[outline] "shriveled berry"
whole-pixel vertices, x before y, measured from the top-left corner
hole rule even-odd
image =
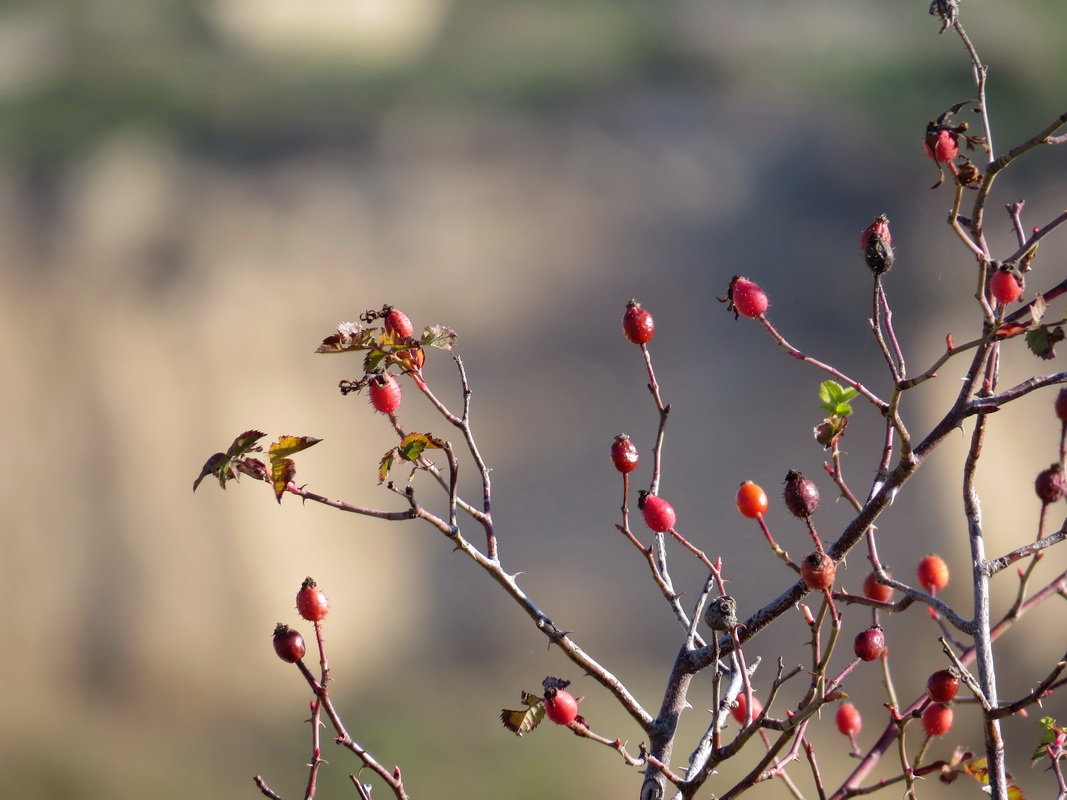
[[[758,518],[767,511],[769,504],[767,496],[763,489],[751,481],[746,481],[740,484],[735,500],[737,508],[742,515],[749,518]]]
[[[326,594],[310,576],[303,581],[301,588],[296,595],[296,607],[301,616],[308,621],[315,621],[323,619],[328,614],[329,606]]]
[[[836,563],[826,554],[818,551],[814,551],[803,559],[800,565],[801,579],[808,588],[814,590],[821,590],[829,588],[834,582],[836,571]]]
[[[1005,304],[1016,302],[1022,296],[1024,288],[1021,275],[1016,271],[1007,267],[1001,267],[994,272],[990,278],[990,291],[993,297],[998,303]]]
[[[924,143],[924,150],[928,157],[938,163],[947,163],[955,159],[959,152],[957,135],[953,130],[939,126],[932,121],[928,126]]]
[[[895,258],[891,242],[891,237],[888,218],[883,214],[876,218],[864,231],[861,237],[861,249],[863,249],[866,265],[876,274],[881,274],[888,271],[892,267]]]
[[[619,472],[625,474],[634,470],[638,466],[639,457],[637,448],[626,434],[619,434],[615,438],[610,451],[612,463]]]
[[[784,499],[786,506],[793,515],[802,519],[809,518],[819,506],[819,492],[813,481],[804,477],[800,472],[791,469],[787,473],[785,478]]]
[[[622,320],[622,328],[627,339],[635,344],[644,344],[650,341],[654,336],[655,328],[653,317],[647,310],[643,309],[637,301],[632,299],[627,305]]]
[[[737,695],[735,702],[736,704],[731,710],[731,714],[736,721],[742,724],[745,722],[747,705],[744,692],[743,691]],[[763,708],[762,703],[757,696],[753,693],[752,698],[753,720],[762,713]]]
[[[671,504],[662,498],[643,491],[640,496],[639,507],[642,512],[644,520],[650,529],[655,532],[665,532],[674,527],[676,520],[676,514]]]
[[[273,644],[276,654],[285,662],[294,663],[303,658],[306,652],[306,648],[303,638],[299,632],[282,623],[278,623],[273,634]]]
[[[929,593],[933,594],[945,587],[949,581],[949,570],[944,560],[935,554],[927,554],[920,562],[917,569],[917,576],[920,583]]]
[[[864,580],[863,585],[863,595],[869,599],[881,602],[891,602],[893,592],[893,588],[878,582],[876,572],[870,572]]]
[[[386,332],[397,339],[403,339],[412,337],[414,332],[414,328],[409,317],[403,312],[398,309],[386,306],[387,311],[384,317],[384,327]]]
[[[568,691],[560,689],[555,690],[555,694],[544,701],[546,716],[555,723],[562,725],[569,725],[578,715],[578,703],[574,696]]]
[[[872,661],[881,657],[886,650],[884,630],[878,626],[873,626],[859,633],[854,640],[854,654],[863,661]]]
[[[931,674],[927,683],[927,693],[934,702],[946,703],[954,699],[958,691],[960,681],[958,676],[952,669],[942,669]]]
[[[952,728],[954,714],[951,707],[942,703],[934,703],[926,707],[922,715],[922,725],[928,736],[942,736]]]
[[[755,283],[741,276],[734,276],[729,286],[726,301],[728,310],[734,311],[735,316],[740,315],[752,318],[760,317],[767,309],[769,305],[768,297],[762,288]]]
[[[1067,422],[1067,388],[1063,388],[1059,392],[1054,403],[1054,407],[1056,415],[1062,422]]]
[[[394,377],[388,373],[382,373],[371,378],[369,385],[369,391],[370,401],[375,410],[385,414],[394,414],[401,404],[402,394],[401,388]]]
[[[1047,504],[1055,503],[1067,496],[1067,476],[1059,463],[1054,463],[1048,468],[1039,473],[1035,481],[1035,491],[1042,503]]]
[[[852,737],[857,735],[862,730],[862,718],[858,709],[852,704],[848,702],[844,702],[838,707],[835,717],[835,721],[837,728],[842,735]]]

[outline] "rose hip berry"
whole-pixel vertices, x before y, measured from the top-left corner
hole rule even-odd
[[[384,317],[384,325],[385,331],[395,339],[404,339],[412,337],[414,332],[414,328],[408,316],[403,312],[398,309],[391,307],[387,307],[387,311]]]
[[[866,264],[876,275],[887,272],[892,266],[894,262],[894,254],[891,243],[891,235],[889,229],[889,221],[886,215],[881,214],[863,231],[860,246],[863,251]]]
[[[273,644],[276,654],[285,662],[294,663],[303,658],[306,652],[306,648],[303,638],[299,632],[282,623],[278,623],[273,634]]]
[[[766,513],[769,506],[767,495],[761,487],[751,481],[746,481],[740,484],[735,500],[737,508],[742,515],[749,518],[757,518]]]
[[[813,481],[804,477],[800,472],[791,469],[787,473],[785,478],[784,499],[786,506],[793,515],[802,519],[808,519],[819,506],[819,492]]]
[[[863,661],[872,661],[881,657],[886,650],[884,630],[878,626],[873,626],[859,633],[854,641],[854,654]]]
[[[860,713],[854,705],[848,702],[842,702],[835,715],[835,721],[837,728],[841,734],[850,737],[856,736],[862,730],[862,718]]]
[[[619,434],[615,438],[610,451],[612,463],[619,472],[625,474],[634,470],[638,466],[639,457],[637,448],[626,434]]]
[[[800,565],[801,579],[808,588],[814,590],[828,589],[834,582],[836,571],[836,563],[826,554],[818,551],[814,551],[805,557]]]
[[[993,273],[990,279],[990,290],[993,297],[999,304],[1007,304],[1015,302],[1022,296],[1024,288],[1021,276],[1013,269],[1006,267],[1001,267]]]
[[[401,389],[395,378],[388,372],[372,377],[369,384],[369,395],[372,406],[380,413],[389,414],[395,413],[401,404],[402,394]]]
[[[737,722],[744,724],[746,715],[747,706],[744,692],[743,691],[736,696],[736,704],[731,710],[731,714]],[[752,716],[754,719],[760,715],[763,709],[762,703],[754,693],[752,696],[752,704],[753,712]]]
[[[296,596],[296,607],[301,616],[308,621],[317,621],[322,619],[327,615],[329,608],[327,596],[311,577],[307,577],[303,582],[301,587]]]
[[[1035,492],[1044,505],[1055,503],[1067,496],[1067,476],[1059,463],[1054,463],[1048,468],[1039,473],[1035,481]]]
[[[924,144],[924,150],[928,157],[938,163],[947,163],[955,159],[959,152],[957,134],[953,130],[946,127],[941,127],[932,121],[928,126]]]
[[[665,532],[674,527],[676,520],[676,513],[670,503],[659,497],[643,491],[640,496],[639,507],[642,512],[644,520],[650,529],[655,532]]]
[[[649,312],[641,307],[637,301],[632,299],[627,305],[622,321],[623,332],[628,340],[635,344],[645,344],[653,338],[655,330],[654,320]]]
[[[892,597],[893,592],[893,588],[878,582],[876,572],[870,572],[864,580],[863,585],[863,595],[869,599],[881,602],[890,602]]]
[[[928,706],[922,714],[922,721],[923,727],[928,736],[934,737],[943,735],[951,729],[953,722],[953,711],[951,707],[942,703],[935,703]]]
[[[935,554],[929,554],[920,561],[917,571],[917,576],[920,583],[929,593],[933,594],[947,586],[949,579],[949,572],[946,562]]]
[[[761,316],[767,309],[769,305],[768,297],[762,288],[755,283],[741,276],[734,276],[729,286],[726,301],[728,310],[734,311],[735,319],[739,315],[754,318]]]
[[[1054,409],[1057,417],[1063,422],[1067,422],[1067,388],[1063,388],[1059,392],[1054,403]]]
[[[931,674],[927,683],[927,693],[933,701],[940,703],[947,703],[956,697],[960,682],[958,677],[951,669],[942,669]]]
[[[561,689],[555,691],[554,697],[546,698],[544,705],[547,717],[555,723],[562,725],[569,725],[578,715],[578,702],[570,692]]]

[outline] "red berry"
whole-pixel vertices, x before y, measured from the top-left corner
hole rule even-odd
[[[308,577],[304,581],[296,596],[296,607],[301,616],[308,621],[315,621],[323,619],[328,614],[329,606],[326,594],[320,589],[312,578]]]
[[[545,712],[549,719],[560,725],[566,725],[572,722],[578,715],[578,703],[572,694],[565,690],[555,690],[554,696],[545,700]]]
[[[856,656],[864,661],[872,661],[881,657],[886,650],[884,630],[878,626],[873,626],[859,633],[854,641],[854,651]]]
[[[625,474],[631,472],[638,466],[639,458],[637,448],[626,434],[618,434],[611,447],[611,459],[616,469],[621,473]]]
[[[924,143],[924,150],[928,157],[939,163],[947,163],[955,159],[959,151],[956,133],[949,129],[937,126],[936,123],[929,123]]]
[[[814,482],[806,478],[799,472],[795,470],[789,470],[785,478],[784,500],[787,507],[794,516],[803,519],[809,518],[819,506],[819,492]]]
[[[801,579],[808,588],[814,590],[828,589],[834,582],[836,570],[836,563],[825,553],[814,551],[804,558],[800,565]]]
[[[734,276],[728,288],[728,310],[735,311],[735,318],[738,314],[753,318],[759,317],[767,310],[769,303],[766,293],[755,283],[741,276]]]
[[[658,496],[643,492],[639,501],[639,505],[646,523],[653,532],[665,532],[674,527],[676,520],[676,514],[670,503]]]
[[[1008,304],[1019,300],[1023,293],[1023,285],[1022,280],[1018,273],[1011,269],[1002,267],[994,272],[990,279],[990,290],[993,297],[998,303]]]
[[[935,554],[929,554],[920,561],[917,571],[917,576],[920,583],[929,593],[933,594],[945,587],[949,581],[949,572],[946,562]]]
[[[960,682],[956,673],[949,669],[942,669],[931,674],[927,683],[927,693],[934,702],[945,703],[950,701],[956,696]]]
[[[655,329],[654,322],[651,314],[640,306],[636,300],[629,300],[622,321],[623,332],[628,340],[636,344],[645,344],[653,338]]]
[[[946,733],[951,729],[953,722],[953,711],[950,706],[940,703],[935,703],[927,706],[922,715],[923,728],[929,736],[940,736]]]
[[[731,710],[731,714],[737,722],[744,724],[746,715],[746,710],[747,706],[744,692],[743,691],[736,696],[736,704]],[[762,703],[754,693],[752,696],[753,719],[757,717],[762,713],[763,708]]]
[[[890,602],[892,597],[893,592],[893,588],[877,582],[877,573],[872,572],[864,579],[863,586],[863,595],[869,599],[881,602]]]
[[[769,505],[768,499],[763,489],[751,481],[741,483],[736,496],[736,506],[742,515],[749,518],[757,518],[766,513]]]
[[[854,705],[848,702],[844,702],[839,706],[835,716],[835,723],[840,733],[846,736],[852,737],[858,734],[862,728],[862,718],[860,713]]]
[[[273,632],[273,645],[277,655],[285,662],[294,663],[302,659],[306,652],[306,648],[303,638],[299,632],[279,622]]]
[[[1067,496],[1067,476],[1059,463],[1055,463],[1040,473],[1035,480],[1035,491],[1042,503],[1046,505],[1057,502]]]
[[[1062,388],[1058,394],[1054,403],[1054,407],[1056,415],[1062,422],[1067,422],[1067,388]]]
[[[403,312],[396,308],[388,307],[388,310],[384,317],[384,325],[385,331],[395,339],[404,339],[412,337],[414,332],[414,328],[408,316]]]
[[[394,414],[401,404],[402,394],[401,389],[395,378],[390,373],[383,373],[371,378],[369,385],[369,395],[372,406],[378,411],[385,414]]]

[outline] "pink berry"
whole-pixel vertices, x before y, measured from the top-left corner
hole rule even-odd
[[[854,705],[848,702],[842,702],[835,715],[835,722],[839,732],[843,735],[851,737],[855,736],[862,730],[862,718],[860,713]]]
[[[745,720],[747,705],[744,692],[743,691],[736,696],[736,704],[731,710],[731,714],[736,721],[744,725]],[[763,708],[762,703],[754,693],[752,699],[753,718],[758,717],[762,712]]]
[[[938,163],[947,163],[955,159],[959,151],[956,133],[947,128],[937,126],[935,122],[928,125],[924,145],[924,150],[928,157]]]
[[[728,310],[734,311],[735,315],[741,315],[752,318],[760,317],[767,310],[769,303],[767,295],[757,284],[741,276],[734,276],[728,288]]]
[[[296,607],[301,616],[308,621],[317,621],[323,619],[328,614],[329,604],[326,595],[313,579],[309,577],[304,580],[296,598]]]
[[[654,321],[651,314],[646,310],[635,300],[629,300],[622,321],[622,326],[624,334],[629,341],[636,344],[645,344],[653,338],[655,330]]]
[[[637,448],[626,434],[619,434],[615,439],[611,448],[611,460],[617,470],[624,474],[631,472],[638,466],[639,457]]]
[[[370,401],[375,410],[385,414],[394,414],[401,404],[402,394],[401,389],[395,378],[390,373],[383,373],[371,378],[369,385],[369,391]]]
[[[947,586],[949,579],[949,569],[944,560],[935,554],[929,554],[920,561],[917,571],[917,576],[920,583],[929,593],[934,594]]]
[[[944,735],[952,728],[954,714],[951,707],[942,703],[933,703],[926,708],[922,715],[922,722],[925,732],[931,737]]]
[[[646,523],[653,532],[665,532],[674,527],[676,520],[676,514],[670,503],[658,496],[643,492],[639,501],[639,505]]]
[[[993,297],[998,303],[1005,304],[1016,302],[1022,296],[1024,288],[1021,277],[1018,273],[1009,268],[1000,268],[993,273],[990,279],[990,291]]]
[[[879,583],[877,579],[877,573],[871,571],[864,580],[863,585],[863,595],[869,599],[881,602],[891,602],[893,591],[892,587]]]
[[[854,654],[863,661],[872,661],[881,657],[886,650],[884,630],[878,626],[873,626],[861,632],[854,640]]]
[[[555,723],[562,725],[567,725],[576,719],[578,715],[578,702],[570,692],[560,689],[550,698],[546,698],[545,703],[546,716]]]
[[[398,309],[386,306],[388,310],[384,317],[384,330],[396,339],[404,339],[412,337],[414,332],[414,328],[408,316],[403,312]]]

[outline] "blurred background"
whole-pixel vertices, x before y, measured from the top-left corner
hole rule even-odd
[[[909,366],[925,370],[951,331],[958,343],[976,335],[970,258],[942,223],[952,197],[920,150],[925,122],[974,92],[968,60],[920,3],[482,0],[33,0],[0,7],[0,343],[7,464],[1,490],[0,597],[8,640],[0,731],[0,776],[13,797],[76,799],[254,797],[256,772],[286,798],[302,796],[308,750],[306,686],[270,649],[275,622],[298,623],[292,600],[304,576],[314,575],[333,602],[326,628],[336,699],[353,734],[385,763],[401,765],[412,797],[634,796],[640,779],[609,750],[546,728],[520,740],[500,728],[496,715],[551,673],[571,679],[596,730],[638,744],[643,737],[595,683],[574,671],[469,562],[426,526],[363,519],[273,496],[255,483],[189,490],[204,460],[247,428],[324,438],[297,459],[299,481],[328,496],[389,509],[403,506],[375,482],[376,461],[394,441],[362,397],[340,397],[337,380],[360,377],[358,357],[311,354],[337,323],[391,302],[423,324],[454,327],[474,391],[473,412],[481,449],[492,467],[503,563],[550,614],[654,711],[681,635],[637,556],[615,531],[621,488],[606,456],[615,433],[627,431],[646,457],[636,480],[646,483],[656,421],[639,352],[618,331],[626,300],[636,296],[657,319],[653,358],[670,415],[662,487],[689,538],[724,561],[743,615],[767,602],[790,578],[732,506],[738,482],[756,479],[775,497],[768,521],[787,550],[806,552],[807,534],[775,500],[787,468],[808,472],[824,492],[818,526],[831,539],[849,517],[820,468],[825,453],[812,441],[821,375],[785,357],[752,321],[736,321],[715,300],[737,272],[757,279],[771,295],[771,318],[794,343],[886,393],[886,374],[868,331],[871,281],[857,248],[859,232],[880,212],[891,217],[898,261],[886,285]],[[969,0],[962,19],[988,65],[997,152],[1035,133],[1065,109],[1067,6],[1035,0]],[[980,474],[991,552],[1003,552],[1032,537],[1039,510],[1031,479],[1057,456],[1051,392],[1038,392],[995,417]],[[908,581],[921,554],[937,549],[960,576],[969,560],[959,497],[964,435],[946,442],[881,522],[881,555]],[[1042,224],[1065,208],[1064,153],[1046,147],[1000,179],[989,229],[1000,254],[1014,248],[1002,203],[1026,197],[1025,224]],[[998,650],[1004,696],[1023,695],[1065,649],[1060,598],[1008,635]],[[900,695],[913,698],[943,661],[932,622],[921,612],[886,621]],[[846,472],[861,495],[877,458],[879,419],[860,404],[846,439]],[[766,692],[775,655],[805,664],[804,632],[796,616],[779,621],[749,652],[766,658],[754,684]],[[958,385],[953,362],[906,405],[910,429],[921,437]],[[1051,783],[1024,758],[1039,738],[1035,715],[1008,723],[1019,783],[1036,798]],[[884,698],[872,665],[863,665],[847,687],[868,721],[860,745],[874,742]],[[350,797],[354,761],[327,743],[319,797]],[[1063,236],[1044,242],[1030,292],[1062,279]],[[935,756],[982,743],[974,715],[964,706]],[[1063,367],[1036,361],[1017,340],[1005,347],[1005,381]],[[408,428],[452,436],[409,389],[401,417]],[[449,404],[460,400],[453,366],[434,352],[426,374]],[[828,784],[850,769],[835,731],[819,753]],[[706,723],[707,685],[695,683],[685,733],[696,736]],[[674,555],[676,585],[694,596],[703,578],[679,553]],[[838,583],[857,591],[867,564],[857,551]],[[1052,550],[1034,580],[1062,571],[1065,555]],[[742,758],[708,789],[715,792],[752,763]],[[970,595],[959,581],[944,596],[966,610]],[[1013,576],[997,582],[999,608],[1014,596]],[[1067,718],[1061,698],[1045,712]],[[787,796],[773,783],[759,797]]]

